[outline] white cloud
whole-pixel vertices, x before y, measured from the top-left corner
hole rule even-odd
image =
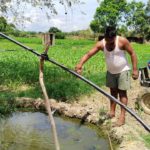
[[[26,11],[24,15],[27,17],[31,17],[32,22],[27,22],[26,21],[24,30],[35,31],[44,31],[42,32],[48,31],[49,28],[53,26],[57,27],[63,31],[69,31],[76,30],[87,29],[88,28],[93,16],[95,12],[95,10],[98,5],[97,0],[84,0],[85,2],[86,3],[80,6],[78,5],[73,6],[73,8],[67,10],[68,14],[66,15],[65,16],[65,11],[64,6],[63,6],[59,4],[56,5],[56,9],[58,10],[58,15],[54,16],[53,15],[49,21],[46,17],[45,11],[43,9],[43,11],[33,8],[29,7]],[[85,14],[81,13],[84,12]]]
[[[51,19],[50,21],[53,25],[54,26],[60,27],[65,23],[63,21],[58,18],[59,19]]]
[[[28,31],[40,31],[44,32],[49,30],[50,27],[54,26],[66,32],[69,31],[86,29],[88,28],[90,23],[93,18],[95,11],[99,4],[98,5],[97,0],[82,0],[86,3],[85,4],[78,6],[80,5],[76,5],[71,8],[73,9],[67,9],[68,14],[66,16],[65,14],[65,10],[64,6],[60,5],[57,0],[55,7],[58,11],[58,15],[51,16],[51,19],[48,20],[46,16],[46,10],[37,9],[32,7],[29,5],[25,11],[24,14],[26,17],[30,17],[32,21],[33,22],[30,22],[26,21],[24,25],[25,27],[26,28],[20,27],[20,28],[25,30]],[[145,2],[147,2],[147,0],[142,1]],[[136,0],[139,1],[141,0]],[[85,13],[82,13],[83,12]]]

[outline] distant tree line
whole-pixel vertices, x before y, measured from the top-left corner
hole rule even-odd
[[[92,32],[90,28],[89,29],[83,30],[74,31],[70,32],[66,32],[65,35],[68,37],[66,38],[80,39],[88,39],[92,40],[95,39],[95,36]]]
[[[0,32],[2,32],[6,34],[11,35],[18,37],[34,37],[38,35],[38,34],[42,34],[44,32],[40,32],[36,33],[38,32],[28,31],[21,31],[16,28],[14,24],[13,26],[12,22],[10,25],[4,17],[0,17]],[[48,32],[56,34],[55,35],[56,39],[65,39],[65,33],[63,32],[59,29],[55,27],[51,27]]]
[[[32,37],[36,36],[37,33],[32,31],[27,31],[29,32],[25,31],[21,31],[17,29],[15,25],[11,23],[10,25],[4,17],[0,17],[0,32],[2,32],[6,34],[11,35],[18,37]]]

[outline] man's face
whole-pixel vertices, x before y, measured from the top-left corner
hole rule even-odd
[[[106,43],[111,45],[115,43],[116,36],[115,38],[115,36],[113,37],[109,38],[111,37],[105,37]]]

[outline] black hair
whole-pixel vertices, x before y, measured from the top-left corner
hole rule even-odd
[[[105,28],[105,32],[104,36],[108,38],[111,38],[117,35],[117,32],[116,27],[112,26],[108,26]]]

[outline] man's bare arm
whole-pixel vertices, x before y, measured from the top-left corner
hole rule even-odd
[[[83,64],[90,58],[98,52],[98,51],[103,49],[102,45],[103,46],[102,41],[101,40],[100,42],[96,42],[98,43],[87,53],[82,57],[79,63],[76,67],[76,69],[77,73],[81,73]]]
[[[124,38],[123,43],[124,41],[124,50],[126,50],[129,54],[131,58],[132,66],[132,71],[133,69],[132,74],[133,79],[137,79],[138,77],[138,72],[137,61],[137,57],[135,52],[132,47],[130,43],[127,39]]]

